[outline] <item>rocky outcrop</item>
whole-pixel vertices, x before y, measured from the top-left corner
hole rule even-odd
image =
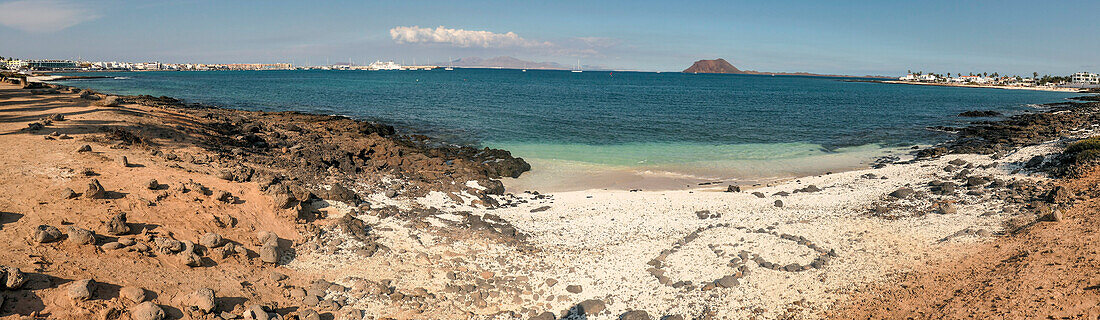
[[[954,132],[956,137],[947,142],[917,152],[918,158],[936,157],[946,154],[991,154],[1008,151],[1018,147],[1036,144],[1068,136],[1077,130],[1089,127],[1094,123],[1100,122],[1100,103],[1094,102],[1087,103],[1066,102],[1044,105],[1050,109],[1044,112],[1019,114],[1000,121],[978,121],[967,127],[961,128],[939,127],[932,128],[942,131]]]

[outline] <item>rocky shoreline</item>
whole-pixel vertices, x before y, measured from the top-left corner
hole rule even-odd
[[[424,137],[398,135],[392,127],[340,117],[286,112],[251,112],[188,104],[167,97],[115,96],[61,86],[0,84],[0,141],[9,148],[0,151],[0,240],[14,245],[0,254],[4,287],[0,287],[0,316],[71,319],[618,319],[817,318],[865,286],[938,259],[949,260],[968,246],[1007,237],[1042,221],[1055,220],[1082,196],[1054,183],[1081,156],[1061,155],[1062,146],[1090,133],[1100,102],[1052,104],[1050,110],[954,129],[956,139],[916,152],[917,159],[884,162],[869,169],[807,177],[754,189],[735,190],[721,184],[674,191],[505,192],[498,178],[519,176],[531,167],[505,151],[446,145]]]

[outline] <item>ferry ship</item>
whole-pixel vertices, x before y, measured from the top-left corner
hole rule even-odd
[[[376,61],[368,65],[368,70],[403,70],[402,66],[391,61],[384,62],[380,61]]]

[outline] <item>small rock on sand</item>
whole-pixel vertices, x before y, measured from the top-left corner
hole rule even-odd
[[[908,188],[900,188],[888,194],[891,196],[899,199],[903,199],[908,197],[915,193],[914,189]]]
[[[68,240],[74,243],[82,245],[94,244],[95,240],[94,233],[88,230],[71,226],[69,226],[67,232]]]
[[[765,198],[765,194],[764,194],[761,192],[754,192],[751,194],[759,198]]]
[[[74,281],[68,285],[67,290],[69,296],[72,300],[77,301],[82,301],[89,300],[92,296],[94,289],[95,284],[93,280],[89,279],[83,279]]]
[[[116,236],[120,235],[124,235],[132,231],[127,223],[126,213],[119,213],[106,223],[106,228],[108,234]]]
[[[242,317],[247,320],[269,320],[270,317],[265,309],[259,305],[252,305],[243,311]]]
[[[534,213],[546,211],[552,208],[549,206],[542,206],[534,209],[532,209],[529,211],[532,213]]]
[[[89,183],[87,188],[83,195],[83,198],[88,199],[101,199],[106,197],[106,191],[97,179],[92,179]]]
[[[59,197],[62,199],[71,199],[77,197],[77,195],[73,189],[69,188],[63,188],[59,193]]]
[[[272,244],[277,246],[278,242],[278,236],[274,233],[267,231],[258,231],[256,235],[258,242],[262,245]]]
[[[215,199],[219,201],[227,203],[231,203],[233,202],[233,198],[232,194],[226,191],[218,191],[215,195]]]
[[[530,318],[530,320],[556,320],[557,318],[554,313],[548,312],[544,312]]]
[[[781,200],[775,200],[774,205],[776,207],[783,207],[784,205],[783,201]]]
[[[163,320],[166,316],[165,312],[158,306],[150,302],[144,302],[137,305],[130,309],[130,315],[132,320]]]
[[[156,179],[152,179],[148,181],[147,185],[147,189],[152,190],[154,190],[159,189],[160,185],[158,181]]]
[[[201,257],[195,253],[191,251],[186,251],[180,253],[180,259],[183,264],[189,267],[197,267],[201,266]]]
[[[726,190],[725,192],[741,192],[741,188],[739,186],[733,185],[729,185]]]
[[[738,285],[738,281],[735,276],[729,275],[728,275],[721,278],[716,281],[716,285],[723,288],[731,288]]]
[[[127,157],[125,156],[121,156],[119,160],[119,164],[123,167],[130,167],[131,165],[129,162]]]
[[[192,314],[208,314],[214,311],[215,305],[215,294],[213,290],[208,288],[201,288],[187,295],[184,299],[184,303],[186,307],[186,311]]]
[[[91,152],[92,150],[92,149],[90,145],[83,145],[77,149],[77,152]]]
[[[590,299],[581,302],[577,305],[578,311],[586,315],[595,315],[603,311],[607,307],[603,301],[594,299]]]
[[[120,288],[119,292],[119,296],[135,303],[139,303],[144,302],[147,297],[146,296],[145,290],[139,287],[128,286]]]
[[[12,290],[20,289],[27,281],[25,274],[15,267],[0,266],[0,283],[0,289],[4,289],[4,288]]]
[[[943,214],[953,214],[957,213],[957,209],[954,204],[948,203],[942,203],[936,206],[936,213]]]
[[[299,317],[300,320],[320,320],[321,318],[317,311],[310,309],[307,308],[300,312]]]
[[[105,98],[96,102],[95,101],[95,105],[105,107],[118,106],[120,100],[118,96],[115,96],[111,95],[113,96],[108,96]]]
[[[566,287],[566,291],[574,294],[578,294],[582,292],[583,290],[583,288],[579,285],[569,285]]]
[[[264,262],[273,264],[278,262],[279,258],[279,251],[277,246],[271,245],[266,245],[266,244],[260,248],[259,255],[260,259]]]
[[[558,283],[557,279],[549,278],[545,280],[545,282],[548,287],[552,287]]]
[[[618,318],[621,320],[651,320],[653,319],[646,311],[642,310],[633,310],[624,313]]]
[[[215,248],[220,246],[224,244],[224,240],[222,236],[216,233],[208,232],[199,238],[199,243],[204,246],[210,248]]]
[[[46,243],[53,242],[59,240],[62,236],[62,232],[55,227],[47,225],[38,225],[34,230],[32,234],[32,239],[38,243]]]

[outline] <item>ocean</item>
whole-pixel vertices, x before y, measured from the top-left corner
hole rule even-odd
[[[932,144],[951,137],[928,126],[961,126],[983,118],[960,118],[957,113],[972,110],[994,110],[1009,115],[1035,109],[1037,104],[1063,101],[1074,93],[903,85],[843,81],[852,79],[797,76],[734,75],[595,71],[578,72],[537,70],[463,69],[436,71],[235,71],[98,73],[116,78],[61,81],[65,84],[118,94],[144,94],[175,97],[188,101],[249,110],[314,112],[380,121],[398,127],[400,132],[422,134],[456,143],[503,148],[531,162],[534,171],[506,184],[520,188],[563,190],[593,188],[633,188],[666,189],[688,187],[710,180],[745,184],[861,167],[879,156],[906,153],[911,146]]]

